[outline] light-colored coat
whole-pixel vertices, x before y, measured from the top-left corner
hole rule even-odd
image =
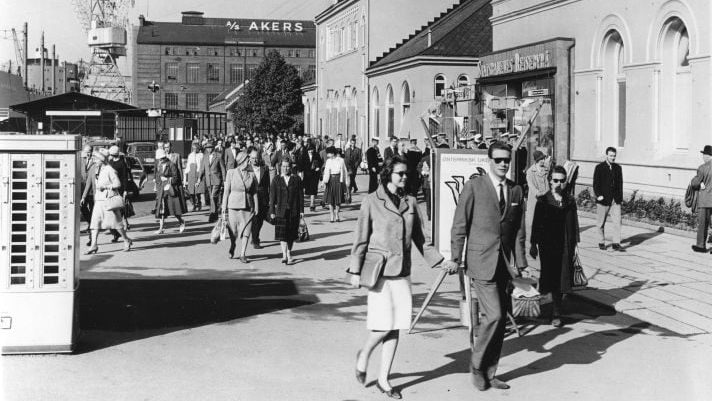
[[[699,190],[698,194],[697,207],[700,208],[712,208],[712,160],[709,160],[698,167],[696,176],[693,179],[691,183],[693,188]],[[704,183],[705,188],[701,190],[701,183]]]
[[[511,259],[513,254],[517,267],[526,268],[525,242],[524,199],[522,189],[510,180],[506,180],[507,200],[504,213],[500,215],[498,196],[490,178],[486,175],[471,179],[466,183],[458,201],[451,231],[451,243],[452,261],[461,262],[465,241],[467,241],[465,264],[468,276],[480,280],[491,280],[495,275],[501,249],[507,259]]]
[[[431,268],[443,261],[443,256],[426,242],[422,227],[423,220],[415,198],[411,196],[404,197],[398,208],[390,199],[382,185],[376,191],[366,196],[362,201],[355,234],[355,240],[352,248],[349,272],[359,274],[362,269],[366,252],[370,249],[384,253],[387,257],[387,262],[383,272],[383,277],[405,277],[410,275],[411,265],[411,250],[413,243]]]
[[[228,209],[249,209],[254,211],[258,204],[257,193],[257,182],[253,173],[244,171],[237,169],[228,169],[225,181],[223,199],[223,205],[226,205]]]

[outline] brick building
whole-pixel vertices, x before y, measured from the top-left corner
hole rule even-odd
[[[312,21],[266,20],[204,17],[202,12],[182,12],[182,22],[166,22],[148,21],[141,16],[134,35],[136,41],[132,59],[134,76],[133,91],[136,105],[142,108],[154,107],[152,94],[148,87],[153,81],[160,85],[160,90],[155,95],[155,107],[160,108],[190,110],[207,110],[210,103],[222,92],[249,80],[266,54],[272,50],[279,51],[287,62],[295,66],[306,81],[315,74],[315,27]]]

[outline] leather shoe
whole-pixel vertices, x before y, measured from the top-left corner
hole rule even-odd
[[[612,248],[614,251],[618,251],[623,252],[624,250],[621,246],[620,244],[614,243],[613,245],[612,243]]]
[[[599,243],[598,246],[600,250],[606,250],[606,246],[605,243]]]
[[[402,397],[401,393],[397,390],[393,388],[386,390],[385,389],[381,387],[380,383],[377,382],[376,385],[377,389],[382,393],[383,393],[390,398],[397,399],[402,399]]]
[[[490,387],[485,377],[482,372],[478,370],[473,367],[470,367],[471,375],[471,379],[474,385],[478,390],[483,391],[487,390]]]
[[[491,384],[492,388],[499,389],[503,390],[510,389],[510,386],[505,382],[501,380],[496,378],[492,378],[490,381],[490,386]]]
[[[356,379],[361,385],[365,385],[367,371],[360,371],[357,366],[357,368],[355,369],[355,373]],[[359,350],[356,355],[357,365],[361,354],[361,350]]]
[[[709,250],[707,248],[703,247],[699,247],[695,245],[692,245],[692,249],[694,252],[705,253],[709,252]]]
[[[258,250],[263,248],[260,243],[254,243],[253,246],[253,248]]]

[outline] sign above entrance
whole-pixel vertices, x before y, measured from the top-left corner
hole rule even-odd
[[[302,22],[278,21],[234,21],[228,20],[225,25],[229,31],[239,31],[243,30],[254,31],[285,32],[302,32],[304,29]]]
[[[517,52],[512,55],[506,52],[507,57],[503,59],[489,62],[482,62],[480,65],[480,77],[484,78],[493,76],[530,71],[548,68],[552,67],[551,53],[547,50],[542,52],[527,55],[523,55]]]

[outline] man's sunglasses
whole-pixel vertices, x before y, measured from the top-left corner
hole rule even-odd
[[[493,158],[495,164],[499,164],[504,163],[508,164],[511,162],[511,158]]]

